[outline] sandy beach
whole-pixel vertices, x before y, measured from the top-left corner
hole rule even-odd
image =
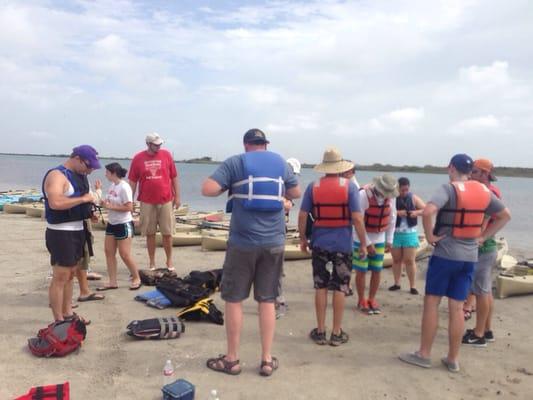
[[[494,328],[496,342],[483,349],[462,347],[460,359],[462,370],[459,374],[450,374],[439,362],[447,347],[447,308],[445,300],[441,306],[440,325],[433,352],[433,369],[426,370],[404,364],[396,358],[400,352],[415,350],[418,344],[423,296],[411,296],[404,288],[399,292],[390,292],[385,289],[393,283],[391,270],[384,270],[378,299],[383,307],[383,315],[367,316],[355,311],[355,297],[348,298],[342,327],[351,336],[348,343],[337,348],[315,345],[308,337],[308,333],[315,325],[315,318],[310,260],[286,262],[285,290],[290,309],[278,322],[273,354],[280,359],[280,369],[269,379],[257,374],[260,356],[256,304],[252,301],[245,302],[245,318],[241,350],[242,375],[234,376],[215,373],[205,367],[205,360],[225,351],[225,332],[223,327],[207,323],[187,323],[185,332],[180,339],[160,341],[138,341],[125,336],[125,327],[131,320],[173,315],[174,309],[156,310],[133,300],[136,293],[128,290],[127,270],[119,260],[119,290],[106,292],[106,300],[80,304],[76,312],[92,320],[85,343],[80,351],[64,358],[39,359],[29,353],[25,341],[50,322],[52,316],[48,306],[48,282],[49,257],[44,244],[45,222],[27,216],[0,213],[0,276],[4,287],[0,295],[2,322],[0,337],[0,399],[10,399],[23,394],[32,386],[70,381],[72,399],[161,399],[162,369],[166,359],[171,358],[176,368],[176,378],[183,378],[196,385],[196,399],[206,399],[211,389],[216,389],[221,400],[242,399],[531,399],[533,391],[533,345],[531,341],[531,309],[533,297],[517,297],[497,301]],[[179,275],[194,269],[212,269],[222,266],[224,252],[203,252],[198,247],[174,248],[174,259]],[[96,231],[95,257],[92,264],[94,270],[105,274],[102,231]],[[147,259],[143,238],[135,237],[133,252],[140,266],[145,268]],[[423,290],[424,262],[419,264],[418,287]],[[217,293],[214,300],[222,311],[223,303]],[[162,265],[162,250],[158,250],[157,256]],[[328,326],[331,326],[331,311],[328,309]],[[102,282],[90,282],[93,289]]]

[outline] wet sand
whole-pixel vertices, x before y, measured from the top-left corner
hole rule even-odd
[[[355,297],[347,298],[343,328],[351,337],[347,344],[337,347],[315,345],[307,336],[315,325],[314,300],[310,260],[286,262],[285,290],[290,312],[278,321],[273,353],[280,359],[280,368],[271,378],[264,378],[257,375],[260,353],[256,304],[250,300],[244,304],[245,316],[241,350],[242,374],[236,377],[212,372],[205,367],[206,359],[225,352],[225,327],[207,323],[187,323],[185,332],[180,339],[160,341],[138,341],[125,336],[125,327],[131,320],[174,315],[175,309],[156,310],[133,300],[136,293],[128,290],[127,270],[119,260],[119,290],[106,292],[106,300],[82,303],[76,312],[92,320],[86,341],[80,351],[64,358],[50,359],[35,358],[27,349],[26,340],[51,321],[52,315],[47,303],[49,257],[44,245],[44,222],[27,216],[0,213],[0,277],[4,287],[0,294],[2,325],[0,332],[0,399],[10,399],[23,394],[32,386],[70,381],[72,399],[161,399],[162,370],[165,360],[170,357],[176,366],[176,378],[185,378],[196,386],[196,399],[205,399],[211,389],[217,389],[221,400],[242,399],[529,399],[533,390],[533,345],[531,341],[531,310],[533,297],[520,297],[497,300],[494,327],[496,342],[483,349],[462,347],[460,359],[462,370],[458,375],[447,372],[439,361],[447,348],[447,309],[445,300],[441,306],[440,325],[433,351],[433,368],[428,370],[403,364],[397,357],[400,352],[416,350],[418,343],[423,296],[412,296],[406,290],[406,277],[401,292],[390,292],[385,289],[393,283],[391,270],[384,270],[378,299],[383,306],[383,315],[367,316],[355,311]],[[197,247],[174,248],[173,258],[179,274],[185,274],[192,269],[212,269],[222,266],[224,252],[203,252]],[[96,241],[93,269],[104,274],[103,231],[95,231]],[[136,237],[133,252],[140,266],[146,266],[147,258],[143,238]],[[418,287],[423,290],[424,262],[419,264]],[[223,303],[217,293],[214,300],[222,311]],[[163,266],[163,253],[160,248],[157,253],[158,260]],[[332,313],[329,309],[327,326],[331,327]],[[90,282],[93,289],[103,282]]]

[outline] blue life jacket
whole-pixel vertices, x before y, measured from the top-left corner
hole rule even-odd
[[[81,221],[91,217],[91,203],[86,203],[64,210],[57,210],[50,208],[47,196],[46,195],[44,185],[46,178],[51,171],[58,170],[64,174],[74,188],[74,193],[70,197],[80,197],[89,192],[90,186],[86,175],[77,174],[61,165],[59,166],[48,170],[43,179],[42,186],[43,197],[45,202],[45,214],[47,222],[51,224],[57,224],[66,222]]]
[[[245,179],[232,184],[228,201],[226,208],[226,212],[231,212],[234,200],[242,202],[244,209],[249,210],[270,212],[282,210],[285,191],[284,177],[286,172],[286,163],[280,155],[269,151],[254,151],[242,154]]]
[[[413,200],[412,193],[409,192],[405,198],[401,198],[400,196],[396,197],[396,205],[397,211],[402,210],[411,211],[415,211],[416,207]],[[396,221],[396,225],[397,229],[400,226],[402,218],[406,218],[407,224],[410,228],[417,225],[417,217],[407,217],[397,217]]]

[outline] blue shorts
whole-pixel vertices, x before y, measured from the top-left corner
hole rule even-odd
[[[395,232],[393,240],[393,248],[418,248],[419,246],[418,232],[414,231],[412,232]]]
[[[108,223],[106,227],[106,235],[113,236],[117,240],[123,240],[128,238],[132,238],[134,235],[134,231],[133,222],[129,221],[131,222],[116,224],[115,225]]]
[[[464,301],[467,297],[471,286],[475,262],[458,261],[447,259],[433,255],[429,261],[426,282],[425,295],[445,296],[458,301]]]

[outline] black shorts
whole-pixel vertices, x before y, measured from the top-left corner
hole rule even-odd
[[[349,292],[349,284],[351,276],[351,261],[352,253],[331,252],[314,247],[312,251],[312,260],[314,287],[316,289],[322,289],[326,288],[330,290],[340,291],[346,294]],[[328,269],[327,266],[328,262],[331,262],[331,273]]]
[[[123,240],[134,236],[134,229],[133,222],[130,222],[118,224],[112,224],[108,223],[106,227],[106,235],[113,236],[117,240]]]
[[[84,230],[74,231],[55,230],[47,228],[45,236],[46,240],[46,246],[50,254],[50,264],[53,266],[72,267],[76,267],[83,256],[84,252],[84,247],[86,239],[86,234]]]

